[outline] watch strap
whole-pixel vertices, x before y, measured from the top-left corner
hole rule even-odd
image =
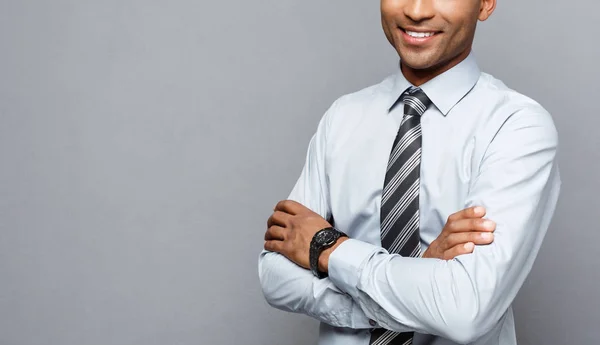
[[[329,248],[335,244],[340,237],[347,237],[346,234],[333,227],[328,227],[318,231],[313,237],[310,244],[309,257],[309,261],[311,270],[314,275],[320,279],[322,279],[328,276],[328,274],[324,272],[319,271],[318,266],[320,256],[323,251]],[[331,240],[326,242],[328,243],[323,243],[321,240],[324,232],[330,232]]]

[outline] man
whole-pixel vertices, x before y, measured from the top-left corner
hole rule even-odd
[[[511,305],[531,268],[548,227],[557,202],[561,182],[556,158],[558,139],[551,115],[535,101],[514,91],[490,75],[480,71],[471,50],[477,22],[486,20],[495,9],[496,0],[381,0],[383,30],[400,57],[400,69],[381,83],[339,98],[324,115],[309,145],[305,165],[289,199],[278,203],[268,222],[264,248],[259,259],[259,276],[267,303],[281,310],[305,314],[320,321],[319,345],[452,344],[516,345],[515,329]]]

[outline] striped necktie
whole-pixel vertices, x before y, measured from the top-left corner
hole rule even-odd
[[[397,254],[408,257],[417,257],[421,255],[419,224],[419,200],[420,178],[421,144],[421,127],[420,118],[427,108],[431,105],[431,101],[420,88],[411,87],[400,97],[404,104],[404,115],[392,148],[388,163],[382,195],[381,208],[381,234],[382,246],[391,254]],[[399,333],[380,328],[371,333],[370,345],[407,345],[412,344],[413,332]]]

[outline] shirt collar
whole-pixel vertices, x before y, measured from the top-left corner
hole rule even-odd
[[[480,76],[481,72],[477,64],[474,54],[471,52],[465,59],[455,66],[422,85],[420,87],[444,116],[475,86]],[[404,91],[412,85],[404,76],[400,69],[395,76],[389,99],[389,106],[388,111],[392,108]]]

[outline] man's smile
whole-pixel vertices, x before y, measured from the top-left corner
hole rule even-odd
[[[407,27],[406,28],[398,27],[402,34],[401,34],[403,41],[409,45],[423,45],[430,42],[442,33],[441,31],[437,31],[432,29]]]

